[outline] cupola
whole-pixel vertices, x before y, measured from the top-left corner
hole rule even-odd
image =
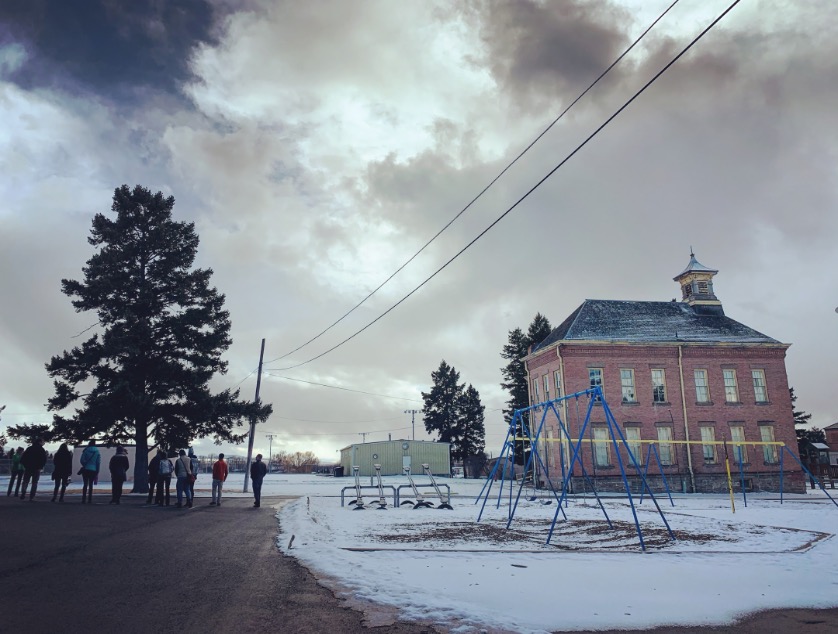
[[[673,279],[680,284],[683,302],[695,308],[702,307],[718,307],[707,312],[723,314],[721,303],[715,295],[713,287],[713,277],[719,272],[698,262],[691,249],[689,265]]]

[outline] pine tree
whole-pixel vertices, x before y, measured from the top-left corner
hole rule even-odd
[[[460,398],[462,387],[458,383],[460,374],[443,360],[437,370],[431,373],[432,384],[430,392],[422,394],[424,403],[423,414],[424,424],[428,434],[437,433],[439,441],[453,443],[458,426]]]
[[[500,386],[509,392],[510,398],[507,402],[507,406],[503,411],[505,421],[509,424],[512,420],[515,410],[522,409],[529,406],[529,388],[525,366],[521,360],[529,353],[530,346],[540,343],[549,335],[552,330],[549,320],[538,312],[529,327],[526,336],[519,327],[509,332],[508,341],[501,353],[501,357],[509,362],[501,369],[503,380]],[[524,465],[526,461],[526,453],[529,445],[528,441],[516,440],[514,444],[515,464]],[[521,438],[525,436],[524,429],[529,429],[530,413],[525,411],[516,423],[515,438]]]
[[[485,461],[485,407],[481,402],[479,392],[470,384],[461,393],[459,401],[460,421],[455,457],[463,461],[464,477],[477,477]]]
[[[49,400],[49,409],[57,412],[76,404],[74,416],[54,415],[50,438],[79,444],[87,439],[135,444],[134,491],[147,492],[147,455],[150,444],[168,448],[187,446],[194,438],[213,437],[217,441],[240,442],[247,434],[234,431],[249,420],[266,421],[272,406],[239,400],[239,390],[211,394],[208,383],[214,375],[226,373],[227,363],[220,358],[231,344],[229,314],[224,308],[225,297],[209,284],[213,270],[193,268],[199,242],[193,223],[177,222],[172,219],[174,199],[138,186],[131,190],[125,184],[115,190],[112,207],[115,220],[96,213],[88,242],[97,250],[84,267],[84,281],[62,280],[62,292],[70,298],[77,312],[96,311],[100,332],[70,351],[53,357],[45,367],[54,380],[55,394]]]

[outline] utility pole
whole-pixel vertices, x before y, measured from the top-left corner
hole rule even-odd
[[[366,443],[365,438],[368,433],[372,433],[370,432],[361,432],[358,434],[362,436],[362,443]]]
[[[255,416],[251,421],[249,437],[247,459],[244,476],[243,492],[248,493],[248,474],[252,458],[256,423]],[[260,390],[262,369],[265,344],[264,337],[261,342],[260,359],[259,359],[255,399],[255,403],[258,408],[260,401]]]
[[[272,439],[279,434],[266,434],[266,436],[269,440],[269,445],[268,468],[268,472],[271,473],[272,450]]]
[[[411,409],[403,411],[406,413],[410,413],[412,422],[412,440],[416,441],[415,440],[415,413],[421,413],[422,410]]]

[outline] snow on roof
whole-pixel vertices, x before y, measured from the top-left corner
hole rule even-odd
[[[544,340],[533,348],[533,352],[548,347],[560,341],[585,341],[589,340],[606,341],[638,342],[760,343],[780,344],[780,342],[734,320],[717,311],[709,311],[700,306],[693,307],[681,302],[624,301],[614,300],[592,300],[588,299],[578,308]]]

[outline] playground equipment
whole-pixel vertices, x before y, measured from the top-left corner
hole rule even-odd
[[[430,482],[436,493],[440,501],[438,509],[454,510],[450,503],[450,488],[448,491],[448,495],[444,496],[435,480],[433,475],[430,470],[429,464],[423,462],[422,466],[424,473],[430,478]]]
[[[360,468],[359,466],[352,466],[354,476],[356,495],[356,499],[349,502],[350,507],[354,505],[353,510],[363,510],[364,506],[364,503],[361,490],[360,478],[359,474]]]
[[[411,474],[410,466],[404,466],[403,470],[409,482],[409,485],[413,492],[415,501],[407,500],[401,501],[399,505],[412,505],[414,509],[425,508],[432,508],[434,505],[432,501],[426,500],[424,495],[419,492],[416,485],[413,480]],[[400,490],[403,487],[399,487]]]
[[[481,518],[494,481],[496,472],[503,459],[504,470],[510,458],[510,450],[514,451],[514,440],[524,440],[529,442],[529,452],[524,471],[525,475],[537,463],[546,472],[543,460],[539,454],[539,443],[548,412],[554,412],[561,433],[568,439],[572,438],[556,405],[572,398],[578,399],[586,395],[589,399],[585,418],[579,430],[567,469],[562,465],[562,479],[561,496],[556,496],[558,506],[545,542],[549,544],[560,513],[566,521],[567,517],[562,507],[569,493],[573,468],[577,463],[586,482],[590,480],[580,454],[581,447],[590,419],[594,403],[601,405],[608,430],[607,442],[613,445],[625,493],[628,499],[641,549],[646,551],[644,539],[620,450],[620,445],[626,450],[631,465],[642,482],[643,490],[648,493],[669,533],[670,538],[674,541],[675,537],[622,431],[616,421],[604,397],[601,388],[597,386],[593,388],[515,411],[509,427],[500,458],[496,463],[477,499],[483,498],[483,503],[477,522]],[[533,436],[521,416],[526,412],[542,412],[541,420]],[[513,504],[510,483],[510,504],[507,527],[511,525],[524,485],[522,478]],[[591,486],[593,493],[609,527],[614,527],[595,488]],[[520,424],[524,437],[518,439],[516,431]],[[503,483],[497,500],[499,506],[503,488]],[[552,492],[556,495],[552,482],[548,479]]]
[[[352,507],[352,510],[362,510],[366,507],[362,495],[362,490],[367,489],[378,491],[379,497],[378,502],[373,502],[380,510],[382,501],[386,504],[386,498],[384,494],[384,490],[389,489],[393,498],[394,507],[398,505],[398,494],[395,487],[391,485],[382,485],[379,472],[379,480],[378,485],[372,485],[362,486],[360,483],[359,466],[353,466],[354,485],[341,488],[341,506],[345,506],[345,496],[348,491],[353,491],[356,497],[347,504]]]
[[[378,510],[387,510],[387,502],[384,496],[384,492],[381,477],[381,464],[374,464],[375,473],[376,477],[378,490],[379,494],[379,500],[374,503],[378,505]]]

